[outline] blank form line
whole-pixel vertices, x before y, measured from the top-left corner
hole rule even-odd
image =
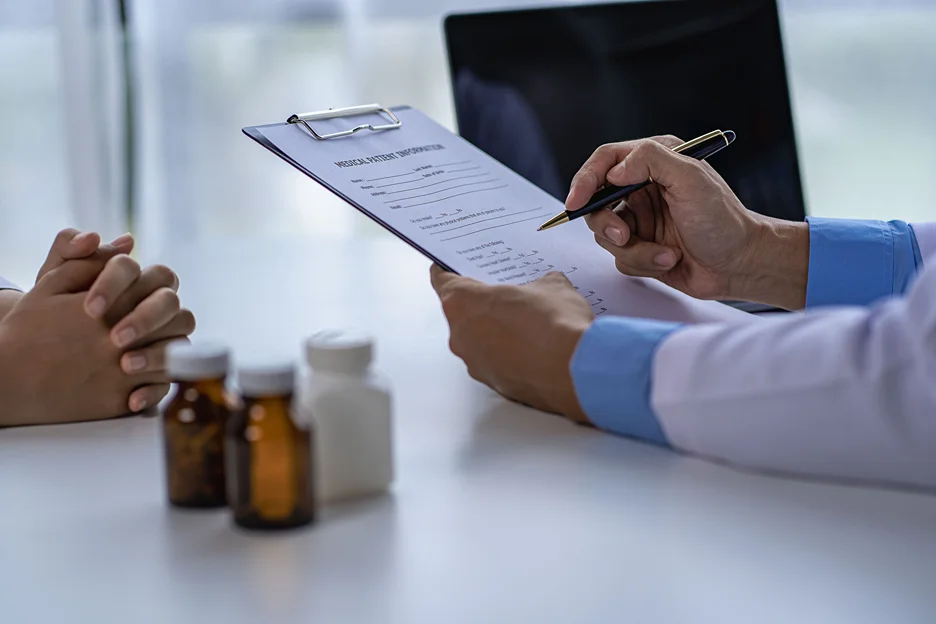
[[[430,184],[419,187],[415,187],[391,192],[387,192],[387,195],[406,192],[414,190],[418,190],[445,183],[459,180],[485,176],[490,174],[484,173],[480,174],[476,174],[447,179],[448,180],[443,180]],[[413,183],[417,181],[406,182],[408,183]],[[384,187],[376,187],[380,189]]]
[[[409,181],[405,181],[392,183],[385,185],[380,185],[373,188],[381,188],[385,188],[398,185],[415,183],[420,181],[424,178],[420,178]]]
[[[435,165],[432,166],[435,168],[439,168],[443,167],[459,165],[464,164],[471,162],[470,160],[464,160],[466,161],[461,161],[443,164]]]
[[[503,218],[511,217],[532,212],[543,212],[543,206],[537,208],[513,213],[506,214],[479,220],[466,224],[451,228],[430,233],[430,235],[445,234],[466,227],[470,227],[474,225],[492,220]]]
[[[507,223],[497,225],[452,237],[444,239],[440,239],[441,242],[449,241],[479,233],[485,231],[524,222],[541,218],[540,215]]]
[[[464,195],[485,191],[496,190],[509,186],[508,183],[500,186],[483,189],[478,189],[465,192],[425,202],[401,207],[404,208],[408,208],[431,204]]]
[[[368,182],[373,182],[382,180],[411,175],[415,175],[415,172],[409,172],[409,173],[393,175],[371,179],[365,180]]]
[[[450,170],[446,172],[448,173],[457,173],[466,171],[475,170],[480,168],[480,165],[476,165],[478,166],[464,168],[462,169]]]
[[[436,190],[429,193],[403,198],[397,198],[383,203],[401,202],[423,197],[427,197],[435,194],[469,186],[483,184],[494,183],[499,181],[499,179],[495,178],[494,179],[481,181],[477,181],[460,184],[443,189]]]

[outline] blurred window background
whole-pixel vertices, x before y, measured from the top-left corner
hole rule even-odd
[[[454,125],[440,17],[449,11],[551,4],[540,0],[59,0],[0,0],[0,112],[4,126],[0,145],[0,273],[28,287],[57,229],[73,226],[115,236],[131,228],[137,236],[142,261],[164,257],[167,247],[193,246],[210,239],[385,236],[333,195],[241,135],[242,126],[281,121],[292,113],[369,102],[415,105],[451,129]],[[808,211],[813,215],[870,218],[936,219],[936,3],[931,0],[780,0],[781,14]]]

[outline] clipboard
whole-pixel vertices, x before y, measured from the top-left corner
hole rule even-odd
[[[535,227],[562,209],[561,202],[470,143],[442,127],[412,106],[388,107],[372,104],[289,116],[285,122],[244,128],[243,133],[311,178],[427,258],[451,272],[471,277],[487,284],[523,285],[554,271],[563,272],[597,315],[608,313],[688,323],[756,319],[720,303],[695,300],[656,281],[622,276],[605,250],[595,244],[593,235],[581,221],[538,233]],[[337,118],[352,118],[369,115],[369,123],[334,122]],[[336,132],[323,132],[325,128],[344,128]]]
[[[311,140],[323,141],[346,139],[360,132],[381,132],[399,129],[404,124],[395,113],[412,108],[408,106],[385,107],[377,103],[369,104],[291,115],[284,123],[247,127],[242,129],[243,133],[308,176],[417,251],[449,272],[457,272],[444,261],[433,254],[361,204],[355,201],[340,189],[332,185],[321,176],[313,172],[269,141],[258,129],[293,124],[301,125],[309,134]],[[380,125],[368,124],[359,124],[346,130],[323,134],[318,132],[311,123],[315,121],[374,114],[385,116],[388,122]]]

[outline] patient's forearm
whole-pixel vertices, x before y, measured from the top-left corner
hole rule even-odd
[[[12,309],[22,297],[24,293],[12,290],[2,290],[0,293],[0,320],[2,320]]]

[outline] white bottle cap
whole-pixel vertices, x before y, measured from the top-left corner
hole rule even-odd
[[[278,396],[293,393],[295,382],[295,367],[293,363],[285,362],[262,365],[245,366],[238,370],[238,380],[241,391],[244,395],[255,397]]]
[[[227,375],[230,363],[230,350],[223,345],[207,343],[203,344],[190,344],[184,341],[179,341],[168,344],[167,352],[167,369],[170,379],[184,381],[193,381],[222,378]]]
[[[371,336],[362,332],[350,330],[325,330],[316,333],[306,341],[306,361],[315,370],[332,372],[350,375],[361,375],[366,372],[373,358],[373,340]]]

